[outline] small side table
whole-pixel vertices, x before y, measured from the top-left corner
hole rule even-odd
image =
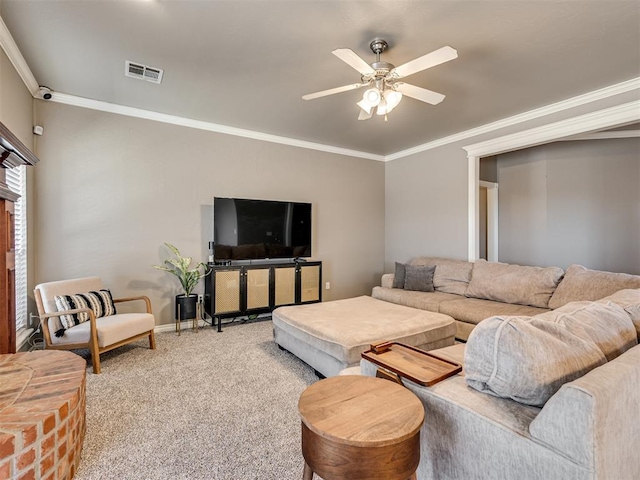
[[[201,311],[202,305],[198,302],[196,305],[196,316],[192,319],[184,319],[187,320],[192,320],[192,329],[195,329],[197,334],[199,330],[199,325],[198,323],[201,316]],[[180,309],[180,305],[177,306],[178,314],[176,320],[176,331],[180,337],[181,330]]]
[[[336,376],[319,381],[307,388],[301,395],[298,406],[302,422],[302,450],[305,461],[303,480],[312,480],[314,472],[326,480],[411,480],[416,478],[415,474],[420,458],[420,429],[424,420],[424,407],[418,398],[409,390],[393,382],[366,376]]]

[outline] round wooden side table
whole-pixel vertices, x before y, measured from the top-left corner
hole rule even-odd
[[[420,428],[424,420],[424,408],[421,402],[411,391],[391,381],[365,376],[336,376],[319,381],[307,388],[301,395],[298,406],[302,422],[302,450],[305,461],[303,480],[312,480],[314,472],[326,480],[403,480],[414,479],[420,456]]]

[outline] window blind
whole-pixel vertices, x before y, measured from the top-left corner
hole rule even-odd
[[[27,309],[27,230],[26,207],[26,166],[18,166],[20,167],[10,168],[5,170],[6,176],[6,183],[9,188],[20,196],[14,207],[15,235],[15,260],[16,322],[16,331],[27,327],[28,314]]]

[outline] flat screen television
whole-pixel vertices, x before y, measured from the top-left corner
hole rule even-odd
[[[214,197],[214,261],[276,259],[290,259],[311,256],[311,237],[312,231],[310,203],[305,203]]]

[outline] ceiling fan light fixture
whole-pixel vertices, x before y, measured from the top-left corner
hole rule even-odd
[[[372,110],[374,107],[364,100],[364,99],[356,103],[361,108],[363,112],[365,112],[370,115]]]
[[[369,112],[368,112],[364,110],[361,110],[358,117],[358,120],[366,120],[370,119],[373,113],[370,109]]]
[[[388,89],[383,92],[384,99],[386,102],[387,108],[387,112],[391,112],[400,102],[402,99],[402,93],[392,89]]]
[[[388,105],[384,98],[382,98],[379,103],[376,111],[377,115],[385,115],[389,112]]]
[[[370,105],[372,107],[377,107],[380,102],[382,98],[381,92],[377,88],[373,87],[366,90],[363,95],[363,101]]]

